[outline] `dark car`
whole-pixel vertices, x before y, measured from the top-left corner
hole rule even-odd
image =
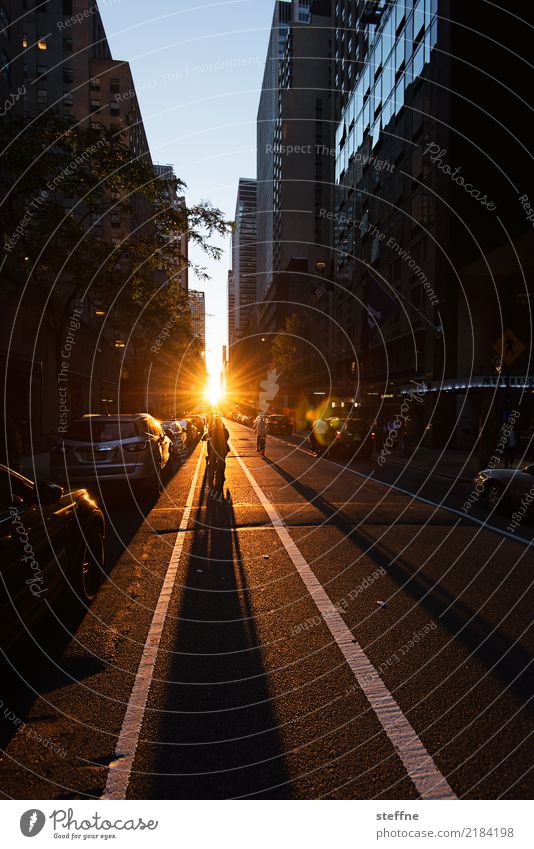
[[[350,418],[342,419],[337,416],[315,421],[308,438],[309,447],[317,456],[321,455],[338,456],[342,455],[349,456],[356,455],[362,459],[368,459],[372,456],[374,444],[374,435],[368,423],[364,419]]]
[[[513,510],[518,510],[521,516],[528,516],[530,521],[534,520],[534,463],[521,468],[503,469],[493,469],[489,468],[479,471],[474,481],[476,493],[481,492],[489,508],[496,511],[509,512]]]
[[[161,490],[161,475],[169,462],[171,442],[158,421],[147,413],[112,415],[88,415],[72,422],[62,441],[51,449],[51,475],[59,483],[68,482],[69,486],[94,483],[129,482],[138,484],[150,495],[155,494]]]
[[[267,433],[275,435],[279,434],[284,435],[291,435],[292,431],[291,423],[288,417],[284,415],[269,415],[266,420]]]
[[[51,604],[67,595],[72,605],[90,603],[95,596],[103,574],[105,522],[102,512],[84,488],[66,492],[60,485],[47,481],[35,483],[5,466],[0,464],[0,572],[0,644],[4,649],[21,641],[27,632],[31,633],[45,619]]]
[[[187,434],[178,421],[174,420],[162,421],[162,426],[165,433],[169,438],[171,442],[171,466],[174,471],[184,459],[187,453],[188,448],[187,443]]]

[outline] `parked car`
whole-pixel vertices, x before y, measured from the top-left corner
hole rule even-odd
[[[161,489],[161,474],[170,461],[171,442],[158,421],[147,413],[108,416],[100,415],[89,415],[72,422],[64,438],[51,452],[51,469],[53,479],[60,482],[67,481],[69,486],[90,482],[130,481],[141,486],[147,495],[156,495]]]
[[[362,459],[367,459],[372,456],[374,444],[374,433],[364,419],[350,418],[342,419],[338,417],[330,417],[326,419],[319,419],[314,422],[308,438],[308,444],[311,450],[317,455],[356,455]]]
[[[169,420],[162,423],[163,429],[171,441],[171,463],[175,469],[187,454],[187,433],[177,420]]]
[[[474,480],[475,487],[483,487],[483,496],[488,507],[492,510],[512,510],[524,507],[525,514],[534,517],[534,470],[534,464],[530,464],[521,469],[486,469],[479,471]]]
[[[196,428],[191,420],[187,418],[182,419],[178,420],[181,427],[185,430],[187,438],[187,446],[188,450],[192,449],[196,444],[198,437],[198,432]]]
[[[48,481],[35,482],[0,464],[0,567],[2,578],[0,585],[0,644],[4,649],[16,644],[42,620],[53,602],[68,595],[72,604],[88,604],[94,597],[104,573],[104,545],[105,523],[101,510],[84,488],[66,492],[59,484]]]
[[[195,414],[190,417],[193,424],[197,431],[198,436],[201,438],[204,433],[206,422],[204,416]]]
[[[277,415],[273,414],[268,416],[267,415],[266,423],[267,433],[275,435],[279,434],[286,435],[291,435],[292,431],[292,427],[289,418],[284,415]]]

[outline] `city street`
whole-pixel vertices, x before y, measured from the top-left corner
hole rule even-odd
[[[105,494],[107,578],[85,615],[72,613],[70,625],[48,624],[45,637],[2,668],[0,785],[4,797],[35,799],[129,798],[144,799],[296,798],[301,799],[527,799],[532,775],[532,604],[527,595],[532,581],[532,525],[525,521],[513,540],[504,516],[491,516],[481,503],[468,518],[460,509],[473,486],[387,463],[381,469],[373,458],[344,467],[343,460],[316,459],[298,437],[268,437],[265,459],[256,453],[255,432],[226,420],[231,436],[223,501],[207,491],[205,444],[201,440],[148,511],[119,489]]]

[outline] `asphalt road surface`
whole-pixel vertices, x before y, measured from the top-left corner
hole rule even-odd
[[[224,501],[217,500],[206,491],[204,446],[201,442],[149,510],[122,492],[108,493],[107,578],[90,610],[61,617],[20,657],[5,658],[0,673],[0,788],[5,798],[400,798],[528,798],[532,796],[533,739],[532,528],[525,523],[518,542],[503,533],[507,520],[488,516],[482,505],[467,519],[459,509],[471,487],[370,461],[351,464],[314,458],[296,438],[269,438],[265,459],[255,452],[255,435],[243,426],[230,423],[232,451],[228,459]]]

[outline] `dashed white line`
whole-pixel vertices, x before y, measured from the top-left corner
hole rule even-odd
[[[318,609],[324,621],[346,660],[350,669],[380,722],[421,798],[436,800],[452,800],[458,798],[444,777],[373,666],[345,623],[290,535],[279,513],[267,497],[234,447],[234,454],[268,516],[282,543]]]
[[[115,759],[110,763],[106,786],[101,799],[116,800],[125,799],[134,762],[148,696],[152,681],[164,624],[173,590],[180,558],[186,536],[184,532],[187,528],[193,504],[193,499],[205,453],[201,450],[165,577],[150,627],[121,730],[118,739],[115,751]]]

